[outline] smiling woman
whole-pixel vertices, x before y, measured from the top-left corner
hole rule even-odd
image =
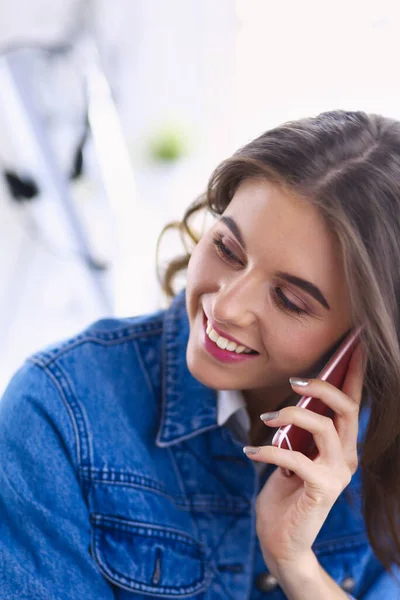
[[[400,573],[399,497],[400,481],[400,353],[399,348],[400,258],[400,122],[360,112],[334,111],[269,130],[222,163],[212,175],[206,193],[189,208],[177,230],[194,243],[185,255],[169,264],[162,279],[165,291],[173,298],[174,275],[186,268],[186,286],[164,311],[123,319],[102,319],[72,338],[32,355],[13,377],[0,404],[0,600],[12,598],[103,599],[148,598],[257,599],[271,591],[275,600],[399,598],[400,589],[394,576]],[[349,332],[363,332],[352,354],[340,389],[316,376]],[[293,426],[313,439],[316,454],[272,445],[275,430]],[[192,216],[206,210],[215,220],[200,237],[192,228]],[[325,413],[295,403],[304,390]]]
[[[366,369],[362,392],[361,408],[368,408],[370,417],[360,456],[363,508],[368,536],[375,553],[387,570],[400,562],[400,539],[398,526],[400,477],[397,466],[400,460],[400,373],[399,328],[400,278],[398,266],[400,255],[400,124],[393,120],[360,112],[331,111],[312,118],[287,123],[267,132],[239,150],[216,169],[210,179],[207,191],[189,207],[178,229],[194,243],[193,251],[172,261],[160,278],[167,295],[173,296],[173,281],[177,272],[187,267],[187,308],[191,327],[187,355],[189,369],[201,381],[218,389],[242,389],[255,429],[259,409],[275,410],[290,393],[289,376],[315,374],[318,361],[351,326],[364,325],[362,340]],[[203,310],[213,327],[218,324],[222,337],[232,335],[258,353],[238,369],[224,365],[202,344]],[[212,228],[200,236],[191,228],[192,217],[205,209],[217,219]]]

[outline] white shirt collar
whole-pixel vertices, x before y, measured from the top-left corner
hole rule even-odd
[[[217,422],[219,426],[225,425],[230,418],[235,414],[235,419],[247,435],[250,430],[250,419],[247,410],[245,401],[242,392],[235,390],[219,390],[217,393]]]

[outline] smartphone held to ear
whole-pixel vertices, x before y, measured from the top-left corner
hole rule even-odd
[[[330,383],[339,389],[341,389],[344,382],[351,357],[359,339],[361,327],[354,331],[350,331],[331,358],[320,372],[317,377],[322,380]],[[318,451],[311,433],[293,424],[281,427],[277,430],[272,440],[272,445],[282,448],[301,452],[311,459],[317,457]],[[333,411],[319,399],[308,396],[302,396],[296,405],[302,407],[328,417],[332,418],[334,415]],[[289,476],[293,473],[286,469],[282,469],[285,475]]]

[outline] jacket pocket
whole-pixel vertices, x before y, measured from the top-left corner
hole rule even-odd
[[[206,557],[205,551],[201,544],[185,533],[176,529],[125,519],[121,517],[95,513],[91,515],[92,529],[91,552],[101,572],[110,582],[131,592],[138,592],[163,597],[187,597],[198,593],[208,587],[211,577],[211,569]]]

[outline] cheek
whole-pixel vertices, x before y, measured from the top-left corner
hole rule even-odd
[[[320,336],[313,334],[309,331],[295,331],[295,327],[286,333],[283,331],[276,331],[276,336],[274,340],[270,339],[269,345],[271,358],[274,356],[279,357],[279,364],[274,365],[276,369],[285,374],[291,370],[290,376],[295,375],[297,370],[299,375],[303,371],[312,369],[324,353],[323,341]]]

